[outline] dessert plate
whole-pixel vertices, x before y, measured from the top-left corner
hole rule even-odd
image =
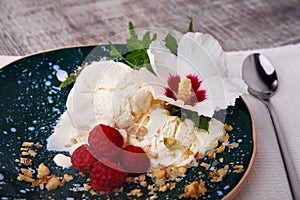
[[[89,192],[84,191],[82,186],[87,177],[80,176],[77,171],[71,168],[64,169],[55,165],[52,158],[57,154],[46,150],[46,140],[51,133],[59,117],[66,109],[65,103],[71,86],[61,89],[59,88],[61,75],[67,71],[68,75],[86,60],[87,54],[89,59],[98,60],[105,56],[109,57],[110,50],[108,45],[97,46],[97,51],[94,50],[95,46],[70,47],[48,51],[24,57],[0,69],[0,192],[1,199],[19,198],[38,199],[54,198],[65,199],[69,197],[74,199],[93,198]],[[216,158],[212,160],[205,157],[203,161],[212,165],[208,171],[200,166],[189,169],[182,181],[178,182],[173,190],[164,192],[157,192],[159,199],[177,199],[179,194],[184,193],[184,185],[202,179],[206,184],[207,192],[200,199],[229,199],[233,197],[247,177],[253,164],[256,151],[256,142],[255,129],[251,114],[241,97],[234,106],[222,111],[226,113],[226,122],[234,127],[230,133],[229,142],[235,142],[239,144],[237,148],[218,154]],[[17,181],[17,178],[21,168],[27,168],[35,172],[41,162],[50,168],[51,174],[61,177],[65,174],[73,175],[74,179],[58,189],[49,191],[35,187],[29,183]],[[35,148],[36,156],[31,158],[33,163],[27,167],[17,161],[21,156],[21,143],[29,141],[41,144],[43,148]],[[215,183],[211,182],[208,175],[209,170],[217,169],[226,165],[230,167],[237,165],[243,165],[243,172],[239,173],[228,172],[223,181]],[[106,195],[112,199],[124,199],[129,198],[128,193],[135,188],[140,188],[144,194],[140,197],[130,196],[135,199],[144,199],[150,196],[147,189],[138,184],[132,183],[126,183],[122,192]],[[125,45],[116,45],[120,51],[125,49]]]

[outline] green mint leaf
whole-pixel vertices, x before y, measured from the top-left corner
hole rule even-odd
[[[150,35],[150,31],[149,31],[145,33],[142,40],[142,44],[144,48],[148,49],[151,42]]]
[[[172,53],[176,55],[177,55],[178,49],[178,45],[176,40],[172,35],[171,33],[168,33],[165,39],[165,45],[171,52]]]
[[[134,32],[134,26],[132,22],[130,21],[128,22],[129,30],[133,30]]]
[[[61,83],[59,87],[62,88],[63,88],[71,84],[76,81],[76,77],[77,78],[74,73],[71,73],[70,76],[68,76],[66,80]]]
[[[188,27],[188,32],[194,32],[193,24],[193,20],[191,19],[190,18],[189,29]]]
[[[109,41],[110,48],[111,50],[110,55],[114,57],[119,57],[121,54],[111,42]]]
[[[211,119],[210,117],[200,116],[199,119],[198,127],[199,129],[203,129],[207,131],[208,131],[209,126],[209,122]]]

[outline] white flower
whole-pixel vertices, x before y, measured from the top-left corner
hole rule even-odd
[[[225,55],[218,41],[208,34],[194,33],[188,32],[181,39],[178,46],[178,55],[176,56],[167,49],[162,41],[153,42],[147,52],[150,60],[151,65],[154,71],[159,78],[164,89],[164,93],[161,88],[153,91],[154,98],[166,101],[171,104],[190,110],[195,111],[200,115],[211,117],[217,109],[225,109],[230,105],[234,105],[237,97],[247,92],[247,87],[243,80],[239,77],[232,77],[228,74],[228,70],[225,61]]]

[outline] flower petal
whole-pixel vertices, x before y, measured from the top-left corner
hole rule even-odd
[[[175,92],[176,94],[178,91],[180,80],[180,76],[176,75],[170,75],[170,77],[168,79],[168,84],[169,88]]]
[[[200,86],[202,81],[200,81],[198,76],[196,75],[190,75],[192,74],[185,76],[191,80],[192,87],[195,93],[199,88]]]
[[[149,50],[148,48],[147,52],[150,62],[150,63],[155,73],[160,79],[163,83],[167,84],[167,81],[170,75],[170,74],[175,75],[177,74],[177,57],[167,49],[162,41],[155,41],[150,44]]]
[[[218,75],[222,77],[227,77],[227,69],[225,65],[225,58],[224,53],[220,45],[217,40],[212,37],[211,35],[199,33],[193,33],[189,32],[184,35],[180,41],[178,49],[178,58],[177,63],[178,69],[178,73],[182,75],[191,74],[198,74],[202,80],[209,77]]]

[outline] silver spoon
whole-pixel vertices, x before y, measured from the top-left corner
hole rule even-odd
[[[244,61],[242,68],[242,76],[244,80],[248,86],[248,91],[253,95],[264,102],[269,111],[270,115],[275,131],[280,150],[283,160],[291,189],[292,195],[294,199],[299,200],[300,198],[300,182],[299,182],[294,164],[286,144],[280,124],[277,116],[275,110],[270,101],[270,97],[274,94],[278,86],[278,81],[276,72],[274,67],[270,61],[264,56],[260,54],[256,53],[248,56]]]

